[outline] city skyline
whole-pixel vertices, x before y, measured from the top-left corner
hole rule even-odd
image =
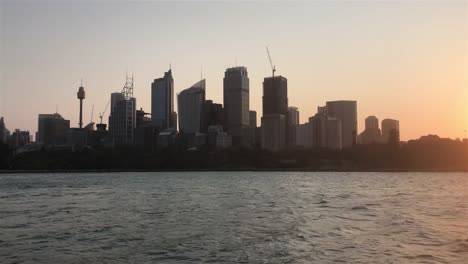
[[[291,5],[276,3],[268,5],[260,3],[187,4],[177,9],[173,18],[162,17],[174,22],[161,35],[170,38],[167,42],[148,34],[161,30],[151,11],[170,9],[171,3],[117,3],[106,11],[103,3],[32,3],[5,1],[1,3],[2,13],[2,73],[0,97],[0,115],[5,117],[6,126],[12,131],[17,128],[34,133],[37,129],[37,114],[54,113],[57,105],[59,114],[70,121],[72,127],[78,127],[78,102],[75,95],[81,78],[87,94],[83,102],[83,123],[87,124],[94,103],[94,121],[98,122],[97,113],[102,112],[110,94],[120,90],[125,81],[125,72],[134,73],[137,108],[151,111],[151,82],[172,67],[174,74],[174,93],[179,93],[199,79],[201,64],[207,84],[206,98],[223,104],[223,73],[226,68],[242,65],[248,68],[250,81],[250,110],[257,111],[257,121],[262,117],[262,79],[272,75],[264,45],[269,45],[278,74],[288,78],[288,103],[299,108],[301,124],[316,113],[316,107],[333,100],[356,100],[358,104],[358,134],[364,130],[364,119],[373,114],[381,120],[388,118],[399,120],[402,128],[401,140],[406,140],[429,134],[437,134],[443,137],[466,138],[467,108],[466,74],[468,53],[464,47],[467,34],[463,11],[466,5],[463,1],[415,3],[372,3],[363,1],[338,4],[319,2],[313,4],[297,3]],[[270,31],[266,25],[273,20],[263,13],[256,20],[250,16],[247,21],[237,21],[228,10],[252,12],[266,9],[273,14],[284,12],[297,16],[281,23],[272,23],[277,28]],[[209,14],[215,10],[226,16],[222,27],[213,23],[217,17]],[[373,22],[387,30],[384,35],[368,22]],[[381,18],[382,14],[399,15],[399,19]],[[306,10],[315,14],[323,11],[323,15],[311,19]],[[197,19],[197,24],[184,28],[191,19]],[[181,19],[190,11],[199,11],[185,19]],[[130,10],[121,17],[118,11],[126,8]],[[189,49],[183,43],[187,40],[193,40]],[[245,38],[250,40],[240,44],[236,38]],[[94,20],[96,28],[88,28]],[[358,13],[365,13],[365,17],[359,18]],[[31,37],[36,45],[30,46]],[[226,33],[224,39],[220,33]]]

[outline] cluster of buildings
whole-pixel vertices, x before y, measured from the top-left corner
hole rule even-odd
[[[103,145],[133,145],[144,151],[150,152],[162,147],[180,143],[190,149],[206,146],[214,148],[227,148],[233,146],[260,146],[265,149],[275,151],[290,147],[338,149],[347,148],[358,143],[364,144],[386,142],[393,130],[399,131],[398,121],[390,119],[382,120],[382,131],[379,130],[377,118],[372,116],[366,119],[366,128],[361,134],[357,134],[357,101],[329,101],[323,106],[318,107],[316,114],[303,124],[299,123],[299,109],[288,105],[288,86],[287,77],[271,75],[263,80],[262,116],[258,127],[256,111],[250,109],[249,97],[250,85],[247,67],[226,68],[223,81],[223,104],[216,103],[206,98],[206,81],[202,79],[174,96],[174,80],[171,68],[160,78],[155,79],[151,84],[151,114],[137,108],[137,102],[133,95],[133,77],[127,77],[123,90],[111,94],[109,102],[110,111],[107,125],[102,123],[102,115],[100,124],[91,123],[83,127],[82,114],[82,102],[85,98],[85,92],[82,84],[78,90],[77,97],[80,101],[79,123],[77,127],[70,127],[70,122],[57,113],[51,114],[39,114],[35,145],[54,148],[69,147],[73,149]],[[4,142],[11,142],[14,147],[26,146],[32,141],[28,131],[16,131],[10,136],[2,118],[0,122],[0,139]],[[173,105],[177,99],[177,112]]]
[[[399,126],[399,121],[392,119],[383,119],[381,125],[382,129],[379,128],[378,118],[374,116],[370,116],[365,119],[365,130],[359,135],[358,139],[360,144],[385,143],[390,142],[392,135],[396,141],[400,141],[399,135],[400,131]]]

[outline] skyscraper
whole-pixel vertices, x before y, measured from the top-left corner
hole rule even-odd
[[[178,107],[179,129],[181,133],[188,134],[193,134],[202,131],[205,123],[205,116],[204,112],[205,104],[205,80],[203,79],[192,86],[184,90],[177,95],[178,101]]]
[[[390,142],[389,141],[391,133],[396,133],[397,139],[398,141],[400,138],[400,133],[399,122],[398,120],[390,119],[386,119],[382,120],[382,139],[384,143]]]
[[[311,129],[310,133],[312,137],[312,145],[313,147],[333,149],[342,149],[343,146],[342,141],[342,123],[340,119],[335,118],[328,116],[322,112],[317,114],[314,116],[309,118],[309,124]]]
[[[161,130],[166,130],[164,129],[175,127],[175,125],[172,116],[173,116],[174,108],[173,100],[174,94],[174,81],[172,75],[171,68],[169,71],[164,73],[164,77],[157,79],[155,79],[151,86],[151,98],[152,124],[156,127]]]
[[[284,148],[287,141],[289,133],[288,128],[289,121],[288,114],[287,82],[286,77],[276,76],[274,77],[268,77],[264,78],[263,86],[262,109],[263,107],[262,126],[262,146],[271,149],[276,149],[277,147]],[[263,128],[264,124],[275,129],[271,131],[267,128]],[[285,131],[278,131],[277,128],[283,129]]]
[[[290,106],[292,107],[288,107],[288,112],[289,124],[293,126],[299,125],[299,112],[297,107]]]
[[[133,96],[133,77],[127,77],[126,83],[121,93],[112,93],[111,96],[111,104],[110,102],[111,111],[109,115],[109,133],[111,137],[119,142],[124,143],[129,143],[133,142],[134,136],[134,128],[136,128],[136,100]]]
[[[247,144],[249,139],[249,81],[247,69],[246,67],[235,67],[233,68],[228,68],[225,72],[225,76],[223,82],[224,111],[225,115],[225,129],[232,137],[233,145]]]
[[[299,112],[297,107],[288,107],[288,133],[288,142],[289,146],[295,146],[296,144],[296,128],[299,124]]]
[[[286,144],[286,119],[284,115],[278,114],[269,114],[263,116],[261,120],[262,124],[261,125],[262,140],[261,141],[262,148],[274,151],[283,149]]]
[[[326,109],[328,116],[336,118],[341,120],[342,128],[342,144],[344,148],[350,147],[356,144],[357,138],[357,101],[346,101],[331,101],[326,103]]]
[[[264,78],[263,87],[263,95],[262,100],[263,112],[263,116],[271,114],[279,114],[284,115],[286,119],[288,116],[288,108],[287,85],[287,78],[280,76],[276,76],[274,77],[270,77]]]

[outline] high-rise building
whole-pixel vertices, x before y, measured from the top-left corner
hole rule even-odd
[[[179,129],[181,133],[188,134],[194,134],[200,132],[204,130],[205,122],[205,115],[204,111],[205,105],[205,80],[203,79],[192,86],[184,90],[177,95],[178,101],[178,107]]]
[[[282,76],[275,76],[273,77],[268,77],[264,78],[263,87],[262,107],[263,111],[263,117],[261,118],[271,115],[282,115],[285,122],[284,127],[284,132],[280,133],[285,137],[285,142],[289,141],[289,121],[287,89],[287,79]],[[262,128],[262,134],[266,130]],[[271,120],[272,116],[268,118]],[[263,120],[262,125],[263,127]],[[284,147],[284,145],[281,146]]]
[[[312,146],[314,147],[332,149],[343,149],[342,138],[342,124],[341,120],[326,115],[322,113],[318,113],[314,116],[309,118],[309,123],[311,131],[310,133],[312,136]]]
[[[380,129],[379,128],[378,118],[374,116],[370,116],[365,119],[365,130],[361,133],[359,135],[359,143],[362,144],[367,144],[378,143],[382,142],[382,134]]]
[[[263,116],[261,120],[262,148],[274,151],[283,149],[286,144],[286,116],[279,114],[269,114]]]
[[[246,67],[235,67],[233,68],[228,68],[225,72],[223,83],[224,111],[225,115],[225,129],[232,137],[232,141],[233,145],[248,144],[249,138],[249,81],[247,69]]]
[[[289,146],[295,146],[296,144],[296,128],[299,124],[299,112],[297,107],[288,107],[288,142]]]
[[[306,124],[302,124],[295,126],[295,130],[296,138],[295,144],[296,146],[307,147],[312,147],[313,142],[313,138],[311,126],[309,123],[304,123]]]
[[[111,93],[111,107],[109,117],[109,134],[113,139],[123,143],[128,143],[133,141],[134,133],[134,129],[136,126],[136,98],[127,98],[121,93]]]
[[[263,87],[263,95],[262,99],[263,107],[263,116],[271,114],[279,114],[288,117],[288,108],[287,85],[287,78],[280,76],[276,76],[274,77],[268,77],[264,78]]]
[[[134,137],[134,130],[136,127],[136,100],[133,96],[133,77],[128,77],[127,75],[125,85],[120,93],[112,93],[110,103],[109,126],[109,134],[113,140],[119,143],[133,143]]]
[[[41,143],[45,145],[60,145],[65,144],[66,140],[66,133],[70,127],[70,121],[64,119],[60,114],[57,113],[53,114],[38,114],[38,131],[36,141],[37,143]]]
[[[335,150],[344,148],[343,147],[342,140],[342,123],[339,119],[331,117],[327,117],[327,148]]]
[[[297,107],[288,107],[288,110],[289,124],[293,126],[299,125],[299,112]]]
[[[398,120],[390,119],[386,119],[382,120],[382,141],[385,143],[389,142],[389,141],[391,134],[392,133],[396,133],[397,139],[399,142],[400,138],[400,131],[399,122]]]
[[[151,86],[151,101],[152,121],[153,125],[162,131],[168,128],[172,128],[176,126],[172,117],[174,110],[173,98],[174,96],[174,81],[171,70],[164,73],[164,77],[157,79],[155,79]]]
[[[357,101],[331,101],[326,103],[326,111],[328,116],[336,118],[341,120],[342,128],[342,144],[344,148],[350,147],[356,144],[357,140]]]

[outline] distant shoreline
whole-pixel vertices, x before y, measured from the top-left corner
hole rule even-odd
[[[365,173],[410,173],[468,173],[468,171],[464,170],[441,170],[437,171],[433,170],[368,170],[315,170],[299,169],[295,170],[287,169],[269,169],[240,169],[236,170],[232,169],[221,169],[211,170],[195,169],[191,170],[187,169],[179,169],[157,170],[0,170],[0,175],[5,174],[35,174],[48,173],[52,174],[65,173],[125,173],[123,172],[131,173],[154,172],[334,172],[347,173],[345,172],[354,173],[362,172]]]

